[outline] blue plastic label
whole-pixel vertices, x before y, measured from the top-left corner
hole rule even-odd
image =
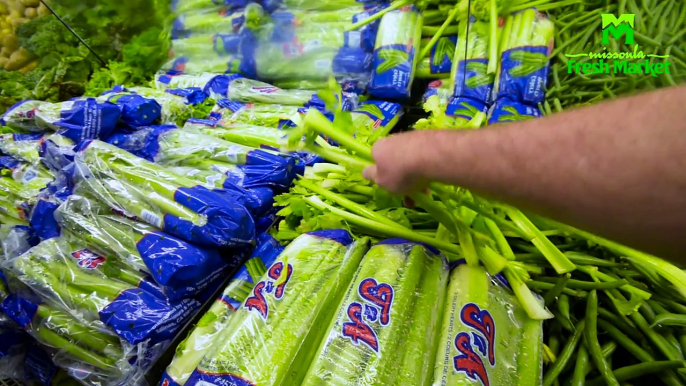
[[[374,129],[387,126],[388,124],[402,112],[402,104],[390,102],[371,100],[363,102],[352,112],[365,114],[373,120],[375,120]]]
[[[516,122],[535,119],[541,116],[541,112],[538,108],[521,103],[515,102],[507,98],[504,98],[497,101],[493,107],[489,119],[488,124],[490,125],[507,122]]]
[[[189,299],[170,305],[166,299],[158,297],[140,289],[130,289],[120,293],[118,297],[99,312],[100,320],[114,330],[116,334],[131,344],[137,344],[149,339],[151,344],[163,342],[173,338],[188,317],[201,306],[196,300]]]
[[[372,66],[373,70],[371,80],[368,89],[372,95],[381,99],[402,100],[409,98],[412,81],[412,75],[415,52],[415,47],[411,44],[406,45],[400,44],[378,47],[374,52]]]
[[[455,97],[450,99],[445,112],[447,116],[454,118],[463,118],[470,121],[479,111],[485,113],[487,110],[487,106],[479,101],[477,101],[469,98]]]
[[[22,297],[11,294],[0,303],[0,310],[4,312],[8,316],[21,328],[27,328],[31,323],[38,309],[38,305]]]
[[[310,235],[323,238],[327,238],[337,242],[345,246],[349,245],[353,242],[353,238],[347,230],[341,229],[334,229],[330,230],[324,230],[308,232],[307,234]]]
[[[41,199],[36,202],[29,220],[30,225],[35,231],[38,237],[43,240],[54,238],[59,236],[61,232],[59,225],[55,219],[54,214],[59,205],[57,203]]]
[[[139,95],[133,94],[115,94],[108,98],[108,101],[117,105],[121,110],[121,115],[120,120],[125,124],[131,127],[135,128],[152,124],[160,117],[162,108],[154,99],[145,98]]]
[[[89,98],[85,100],[74,101],[71,107],[60,112],[60,119],[51,123],[60,128],[59,134],[63,135],[76,143],[85,139],[103,139],[109,136],[114,129],[120,117],[121,112],[118,106],[109,102],[98,103],[94,98]]]
[[[249,244],[254,240],[255,234],[254,222],[248,210],[240,204],[225,199],[220,195],[201,186],[190,188],[180,188],[176,190],[174,197],[175,201],[197,213],[206,217],[207,221],[204,225],[197,225],[190,221],[168,214],[164,215],[164,231],[186,240],[200,245],[220,247],[229,246],[240,246]]]
[[[465,97],[470,98],[485,104],[490,104],[492,101],[492,93],[494,80],[493,76],[487,73],[488,59],[479,59],[460,60],[457,67],[453,96],[458,97]]]
[[[441,37],[438,42],[433,46],[430,52],[430,74],[445,74],[451,72],[452,64],[455,48],[457,41],[457,35]],[[447,48],[451,44],[453,45]]]
[[[210,373],[201,371],[196,369],[188,380],[186,384],[191,385],[198,385],[203,384],[208,385],[237,386],[256,386],[254,383],[237,375],[229,374]]]
[[[527,46],[525,47],[518,47],[505,51],[502,55],[498,94],[498,98],[505,97],[524,103],[535,105],[545,100],[545,92],[549,70],[549,62],[550,48],[545,46]]]

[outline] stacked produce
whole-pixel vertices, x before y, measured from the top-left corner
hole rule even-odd
[[[176,355],[167,368],[164,376],[160,383],[167,381],[171,384],[184,385],[205,355],[217,341],[216,340],[224,329],[228,327],[233,317],[259,281],[283,250],[282,246],[273,238],[266,233],[258,237],[258,244],[248,260],[232,278],[222,293],[186,338],[176,349]]]
[[[217,342],[207,353],[186,384],[229,382],[249,382],[255,384],[299,384],[306,372],[314,350],[324,332],[320,327],[329,321],[368,247],[366,240],[353,241],[346,230],[329,230],[302,235],[287,246],[274,263],[261,278],[226,327],[217,338]]]
[[[452,186],[432,184],[429,191],[412,195],[414,208],[363,178],[362,169],[373,164],[370,146],[396,127],[416,77],[432,80],[423,101],[430,116],[414,124],[416,129],[468,128],[525,120],[627,92],[674,84],[684,78],[684,4],[647,2],[447,1],[414,2],[174,0],[172,22],[162,1],[103,4],[93,1],[53,0],[54,7],[108,63],[106,68],[51,16],[28,17],[47,9],[35,2],[22,0],[6,11],[0,2],[1,57],[29,60],[21,72],[0,71],[0,106],[10,108],[0,121],[0,242],[11,291],[0,291],[1,310],[48,349],[49,358],[86,385],[134,384],[203,302],[209,300],[230,268],[253,253],[179,347],[160,384],[247,383],[270,385],[333,384],[343,385],[568,384],[685,384],[683,319],[686,314],[685,271],[660,259]],[[635,38],[647,54],[670,55],[673,71],[663,77],[568,73],[566,53],[596,52],[601,42],[600,13],[622,14],[635,13]],[[632,50],[616,38],[607,47]],[[279,213],[278,225],[265,235]]]

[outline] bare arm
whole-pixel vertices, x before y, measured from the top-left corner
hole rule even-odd
[[[460,131],[452,130],[413,132],[390,137],[378,142],[372,150],[377,166],[366,171],[366,175],[382,186],[396,193],[403,193],[419,188],[427,181],[439,181],[458,185],[480,193],[658,255],[686,263],[686,87],[675,87],[579,109],[524,123],[509,124],[476,131]]]

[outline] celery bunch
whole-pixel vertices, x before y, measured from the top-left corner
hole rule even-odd
[[[495,71],[489,73],[489,63],[497,61],[490,58],[489,47],[491,36],[489,32],[489,23],[483,22],[472,22],[463,24],[459,31],[451,75],[454,86],[453,95],[457,97],[468,97],[486,104],[490,103]],[[500,37],[501,28],[497,28],[496,39]]]
[[[297,385],[304,375],[314,350],[323,332],[320,326],[328,323],[347,286],[367,248],[366,242],[353,243],[348,232],[341,230],[303,235],[289,244],[256,286],[218,338],[218,342],[205,356],[187,383],[193,384],[202,380],[210,383],[229,382],[239,379],[248,380],[255,384],[284,385]]]
[[[212,118],[216,118],[220,125],[239,123],[276,128],[293,125],[293,120],[297,120],[300,115],[302,107],[282,105],[258,104],[244,104],[236,102],[230,102],[227,100],[220,100],[214,109],[211,114]]]
[[[325,338],[321,343],[302,385],[362,386],[367,385],[428,385],[431,378],[434,358],[448,275],[447,264],[443,257],[418,244],[395,239],[377,244],[367,252],[339,307],[337,316],[330,324]]]
[[[224,123],[220,122],[210,125],[204,123],[210,123],[212,122],[200,121],[190,121],[184,126],[184,130],[192,130],[227,141],[255,148],[260,148],[264,146],[280,149],[284,142],[285,132],[275,128],[238,123]]]
[[[450,282],[445,300],[445,307],[433,378],[433,385],[473,384],[510,385],[533,385],[541,383],[543,358],[542,321],[530,319],[515,297],[507,288],[501,277],[490,277],[484,268],[463,264],[453,269],[450,278]]]
[[[211,284],[227,265],[215,250],[201,248],[160,231],[152,226],[115,215],[111,210],[88,198],[72,195],[56,210],[55,216],[61,228],[80,240],[90,248],[117,258],[117,262],[121,264],[121,272],[131,271],[143,273],[153,278],[168,298],[176,300],[198,294]],[[130,278],[119,276],[131,285],[138,285],[143,279],[137,273]]]
[[[176,95],[173,90],[160,90],[144,87],[134,87],[128,90],[144,97],[154,99],[161,107],[161,122],[165,124],[175,124],[181,127],[189,118],[198,118],[202,119],[206,118],[215,105],[215,101],[203,94],[199,101],[194,98],[192,100],[182,94]]]
[[[499,98],[507,97],[520,102],[535,105],[543,101],[547,82],[549,59],[554,39],[554,23],[545,16],[540,15],[535,9],[526,9],[511,15],[507,18],[503,33],[503,38],[500,43],[499,55],[501,63],[496,80],[495,92]]]
[[[258,244],[245,264],[231,280],[223,292],[190,333],[177,347],[175,356],[167,368],[160,382],[161,386],[167,379],[183,386],[204,356],[214,344],[222,344],[216,340],[222,331],[224,330],[239,307],[252,291],[255,285],[271,266],[283,249],[274,238],[267,235],[261,235],[258,239]]]
[[[162,230],[185,240],[208,246],[239,246],[249,244],[254,239],[254,224],[249,212],[245,207],[235,202],[235,197],[231,192],[220,190],[213,191],[197,186],[196,182],[170,172],[166,169],[106,143],[98,141],[92,141],[84,145],[75,158],[77,184],[77,191],[85,192],[110,206],[111,208],[128,216],[140,219]]]

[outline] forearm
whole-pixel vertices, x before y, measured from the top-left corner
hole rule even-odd
[[[441,131],[419,134],[412,142],[423,148],[421,152],[407,152],[416,156],[417,173],[428,179],[458,184],[498,199],[663,256],[683,259],[686,252],[686,118],[686,87],[669,89],[572,111],[529,122],[501,126],[474,132]]]

